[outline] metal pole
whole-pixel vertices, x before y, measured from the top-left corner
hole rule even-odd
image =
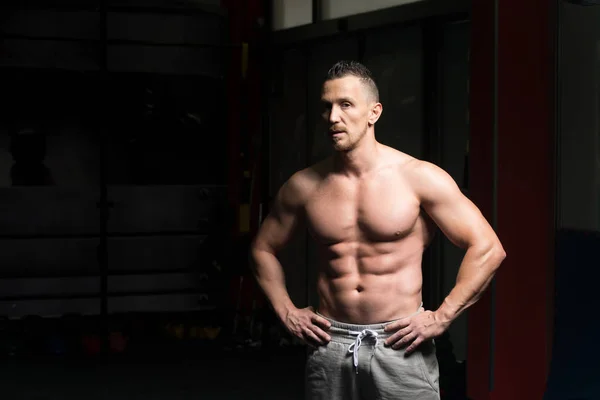
[[[493,77],[493,130],[492,169],[493,173],[492,180],[492,226],[495,231],[498,227],[498,78],[499,72],[498,68],[499,26],[498,16],[499,12],[499,0],[494,0],[494,61],[493,66],[494,70]],[[496,279],[494,278],[491,284],[491,297],[490,328],[491,332],[490,337],[490,363],[489,367],[490,377],[490,393],[494,388],[495,337],[496,339],[495,331],[496,289]]]
[[[100,282],[100,287],[101,299],[100,310],[102,325],[102,354],[108,354],[108,287],[108,265],[107,226],[109,215],[109,209],[107,189],[107,178],[106,174],[107,166],[107,161],[106,136],[107,132],[106,121],[106,89],[108,81],[107,52],[107,9],[106,0],[101,0],[100,5],[100,67],[101,97],[103,100],[101,108],[102,110],[100,117],[100,160],[100,199],[99,203],[100,215],[100,238],[99,255],[100,273],[101,277]]]
[[[315,23],[319,22],[323,20],[322,13],[322,0],[312,0],[312,23]]]

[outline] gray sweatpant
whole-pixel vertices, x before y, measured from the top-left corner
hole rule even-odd
[[[341,323],[328,319],[331,323],[331,328],[328,332],[332,340],[326,345],[310,349],[306,365],[306,374],[305,379],[307,400],[439,400],[439,369],[436,354],[435,344],[433,340],[425,342],[415,351],[407,356],[404,349],[395,350],[385,345],[385,339],[392,334],[382,331],[387,323],[371,325],[355,325]]]

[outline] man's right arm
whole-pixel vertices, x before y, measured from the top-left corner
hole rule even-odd
[[[288,331],[306,343],[314,345],[320,345],[329,341],[330,337],[323,331],[329,328],[328,321],[316,314],[311,307],[299,309],[295,306],[289,296],[286,286],[283,268],[276,255],[290,240],[304,218],[304,207],[307,195],[307,188],[301,175],[297,173],[282,186],[275,199],[272,210],[263,222],[251,247],[251,252],[254,263],[254,273],[258,283],[270,302],[275,312]]]
[[[271,211],[264,220],[253,242],[251,249],[254,266],[254,273],[258,282],[280,319],[284,320],[287,314],[294,306],[287,291],[283,269],[276,255],[290,241],[302,219],[303,208],[302,193],[297,176],[294,176],[282,186],[275,199]]]

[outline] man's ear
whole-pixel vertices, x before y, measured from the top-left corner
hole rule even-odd
[[[382,114],[383,108],[381,103],[377,102],[372,107],[370,112],[369,121],[368,121],[370,125],[374,125],[378,120]]]

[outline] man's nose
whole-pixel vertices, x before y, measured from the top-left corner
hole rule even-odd
[[[332,124],[339,122],[339,110],[334,105],[329,111],[329,122]]]

